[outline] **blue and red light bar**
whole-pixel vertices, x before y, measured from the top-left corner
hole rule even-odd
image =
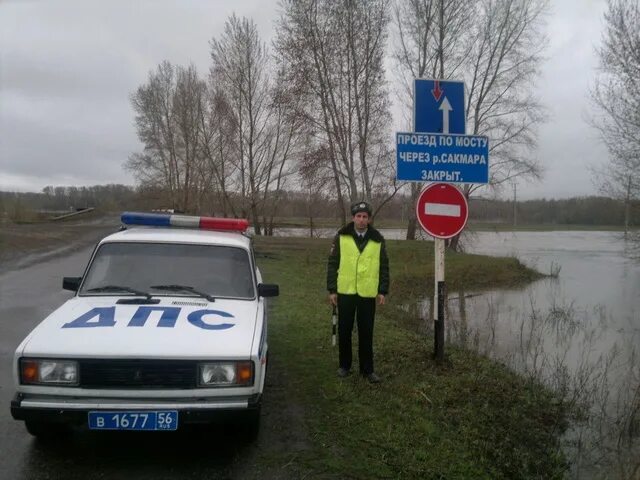
[[[245,232],[249,225],[248,219],[240,219],[209,217],[193,216],[173,214],[148,213],[132,212],[124,212],[121,216],[121,222],[126,225],[134,225],[189,228],[212,230],[217,230],[241,232]]]

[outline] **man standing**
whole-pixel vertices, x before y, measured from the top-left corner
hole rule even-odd
[[[352,204],[351,211],[354,220],[338,231],[334,239],[328,262],[327,285],[330,303],[338,308],[339,363],[338,376],[345,377],[351,373],[352,357],[352,336],[354,317],[357,322],[359,347],[359,371],[370,383],[380,383],[380,378],[374,373],[373,354],[373,333],[376,299],[379,305],[384,305],[389,286],[389,270],[384,238],[377,230],[369,225],[372,212],[370,205],[365,201]]]

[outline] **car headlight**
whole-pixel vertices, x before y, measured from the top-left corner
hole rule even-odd
[[[20,360],[20,382],[23,384],[46,385],[73,386],[77,386],[79,377],[78,372],[78,363],[74,361],[55,359],[26,359],[24,358]]]
[[[254,374],[253,362],[249,361],[231,361],[227,362],[210,362],[200,364],[199,373],[199,385],[204,387],[219,386],[249,386],[253,384]]]

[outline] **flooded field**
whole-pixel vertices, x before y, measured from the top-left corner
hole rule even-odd
[[[514,256],[539,271],[554,276],[533,283],[522,289],[476,292],[450,292],[447,304],[448,340],[492,357],[533,378],[543,381],[579,412],[564,436],[565,450],[572,462],[571,477],[576,478],[640,478],[640,315],[640,261],[635,254],[637,245],[618,232],[557,232],[477,233],[465,239],[468,252],[490,255]],[[422,307],[426,318],[432,307],[430,299],[426,299]]]
[[[543,382],[558,393],[563,402],[572,407],[576,413],[564,435],[564,450],[571,463],[570,478],[591,479],[640,479],[640,254],[640,239],[626,238],[619,232],[585,231],[549,231],[545,232],[484,232],[466,233],[461,240],[466,252],[497,256],[514,256],[527,265],[550,276],[517,290],[473,291],[449,291],[446,306],[446,325],[447,341],[492,357],[531,378]],[[426,297],[409,317],[416,319],[415,328],[432,336],[433,314],[432,298]],[[288,229],[276,233],[282,236],[307,236],[309,231],[302,229]],[[402,229],[383,230],[387,239],[404,239]],[[329,238],[336,232],[332,229],[321,229],[314,236]]]

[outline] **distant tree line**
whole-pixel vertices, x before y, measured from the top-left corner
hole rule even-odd
[[[592,166],[592,174],[600,192],[604,195],[622,200],[626,207],[626,227],[631,223],[632,205],[640,199],[640,0],[607,0],[608,8],[604,15],[604,30],[601,47],[596,50],[599,66],[590,94],[591,101],[594,109],[590,122],[600,136],[609,153],[608,161],[602,165]]]
[[[587,197],[577,197],[559,200],[545,199],[522,201],[517,202],[502,200],[470,199],[470,219],[482,222],[497,222],[509,224],[526,225],[597,225],[620,226],[625,225],[626,206],[623,200],[605,197],[591,196]],[[630,225],[640,225],[640,202],[635,202],[630,210]]]
[[[489,199],[474,197],[469,200],[469,220],[478,222],[526,225],[598,225],[621,226],[625,225],[627,210],[624,200],[605,197],[590,196],[558,200],[552,199],[542,199],[514,202],[510,200]],[[114,184],[83,187],[45,187],[41,193],[0,192],[0,215],[8,218],[23,217],[27,210],[35,213],[52,214],[79,208],[93,207],[106,212],[118,212],[126,210],[152,211],[171,208],[169,192],[147,187],[134,187]],[[343,220],[338,204],[339,200],[329,195],[311,194],[304,190],[282,190],[277,193],[280,206],[277,221],[291,219],[314,228],[318,219],[334,221],[337,227]],[[375,207],[386,201],[376,214],[375,220],[404,224],[415,212],[408,195],[399,194],[390,199],[381,196],[372,198]],[[208,192],[203,196],[205,206],[192,213],[204,215],[225,216],[224,206],[215,192]],[[634,202],[629,210],[629,225],[640,226],[640,202]],[[239,209],[243,200],[239,195],[231,194],[226,201]]]
[[[106,185],[82,186],[46,186],[40,193],[32,192],[0,192],[0,213],[11,214],[12,211],[27,210],[49,212],[61,212],[90,207],[99,207],[106,211],[122,210],[130,207],[134,204],[138,194],[135,187],[118,184],[108,184]]]

